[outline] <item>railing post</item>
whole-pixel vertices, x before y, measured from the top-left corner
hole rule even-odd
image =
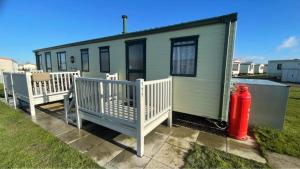
[[[3,85],[4,89],[4,94],[6,103],[8,103],[8,99],[7,88],[5,79],[4,74],[8,74],[3,72],[2,73],[3,83],[4,87]]]
[[[33,91],[31,80],[31,73],[26,73],[26,80],[28,93],[28,97],[30,108],[31,116],[35,118],[36,117],[35,106],[33,100],[34,100],[33,97],[33,93],[32,89]]]
[[[69,97],[70,96],[66,95],[64,97],[64,105],[65,117],[65,121],[68,125],[68,116],[69,102]]]
[[[144,131],[145,113],[145,93],[144,80],[142,79],[137,79],[135,82],[136,92],[137,110],[137,124],[136,128],[137,134],[137,155],[140,157],[142,157],[144,153]]]
[[[12,89],[13,101],[14,109],[18,108],[16,106],[16,104],[17,98],[16,98],[14,86],[13,75],[14,74],[10,73],[11,81]]]
[[[171,127],[172,127],[172,101],[173,97],[172,92],[173,91],[172,86],[172,80],[173,80],[171,76],[170,76],[168,80],[170,81],[168,88],[169,90],[169,96],[170,104],[169,102],[170,106],[169,104],[170,107],[168,117],[168,126]]]
[[[79,77],[81,77],[80,70],[77,70],[78,76]]]
[[[73,98],[74,97],[73,99],[75,99],[75,106],[76,104],[75,108],[77,117],[77,127],[80,129],[82,126],[82,121],[80,117],[79,108],[78,100],[77,89],[77,83],[76,85],[77,76],[74,76],[74,94]]]

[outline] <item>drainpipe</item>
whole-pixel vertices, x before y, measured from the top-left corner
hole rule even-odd
[[[127,32],[127,18],[129,18],[125,15],[122,15],[123,25],[123,30],[122,34],[128,33]]]

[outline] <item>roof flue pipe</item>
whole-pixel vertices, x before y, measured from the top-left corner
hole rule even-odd
[[[123,34],[127,33],[127,19],[128,17],[126,15],[122,15],[123,25],[123,33],[122,31]]]

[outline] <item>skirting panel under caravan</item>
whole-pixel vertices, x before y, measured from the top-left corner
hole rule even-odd
[[[281,81],[286,82],[300,83],[300,69],[283,69],[282,72]]]
[[[251,108],[250,113],[250,125],[254,126],[257,125],[265,126],[278,129],[283,129],[284,122],[289,91],[289,86],[279,83],[273,82],[268,80],[250,79],[239,79],[237,78],[232,80],[235,84],[245,84],[249,87],[252,98]]]

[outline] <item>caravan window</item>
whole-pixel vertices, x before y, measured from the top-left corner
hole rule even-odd
[[[46,69],[47,73],[48,71],[52,71],[51,55],[51,53],[50,52],[46,52],[45,54],[46,62]]]
[[[238,63],[234,63],[233,66],[233,71],[238,71],[239,65]]]
[[[104,46],[106,47],[100,47],[99,49],[100,65],[100,72],[105,73],[109,73],[110,71],[110,59],[109,46]]]
[[[36,57],[36,62],[38,71],[39,70],[43,70],[42,57],[42,55],[41,54],[37,54]]]
[[[82,71],[84,71],[88,72],[89,70],[89,56],[88,49],[81,49],[81,67]]]
[[[281,70],[282,68],[282,64],[277,64],[277,70]]]
[[[197,52],[198,40],[198,36],[190,36],[192,37],[187,37],[177,38],[171,39],[171,65],[170,72],[171,70],[171,75],[178,76],[196,76],[197,60]]]
[[[58,66],[58,70],[61,71],[65,71],[67,69],[66,60],[66,52],[57,52],[57,56]]]

